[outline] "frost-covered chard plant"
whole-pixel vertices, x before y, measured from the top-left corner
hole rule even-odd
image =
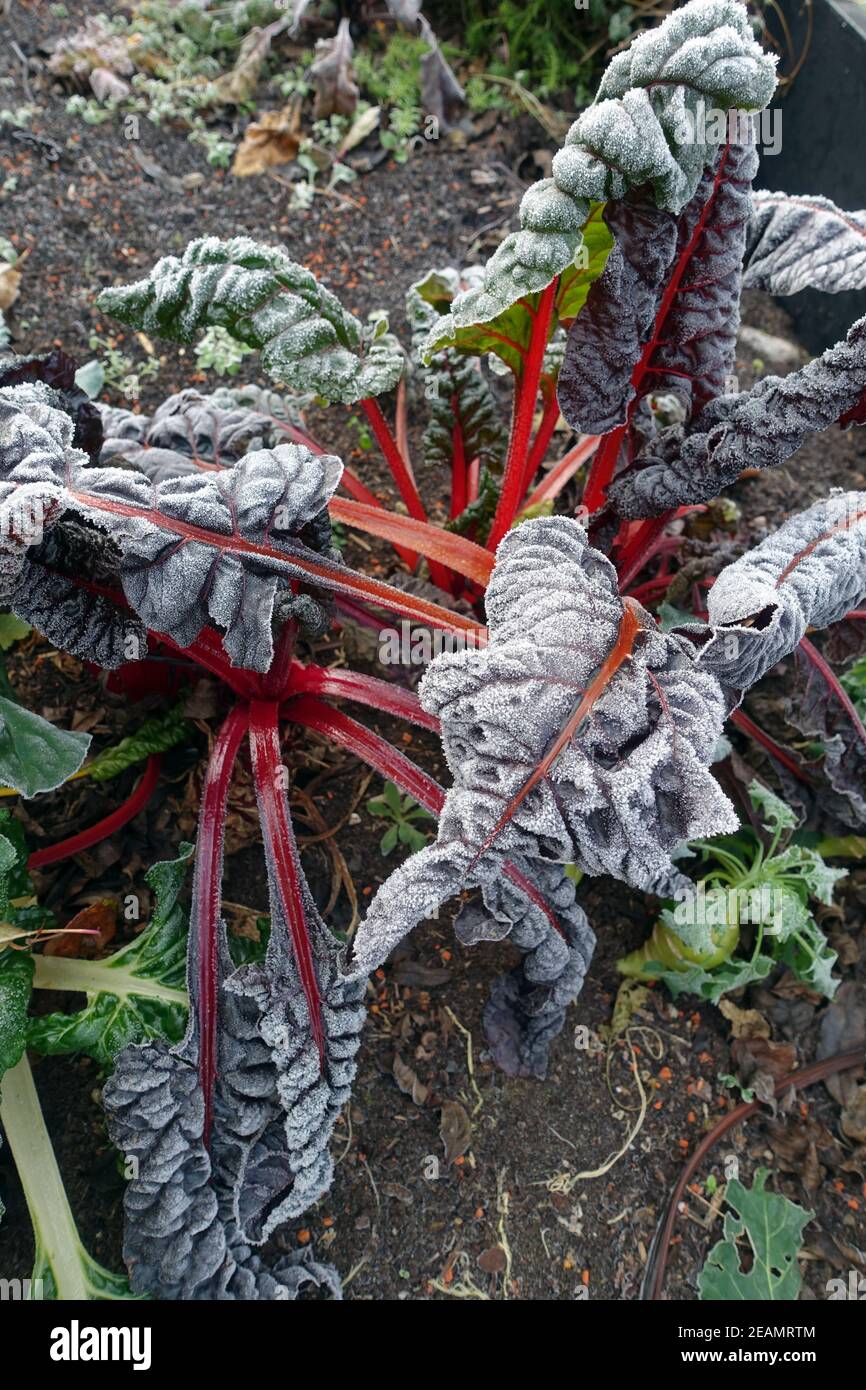
[[[196,848],[188,956],[190,1027],[179,1043],[155,1039],[123,1049],[104,1094],[113,1140],[139,1164],[127,1195],[126,1252],[134,1290],[171,1298],[292,1297],[303,1278],[336,1287],[322,1267],[263,1267],[254,1248],[328,1188],[330,1132],[352,1080],[366,976],[417,923],[456,894],[479,887],[456,922],[463,942],[509,937],[524,953],[521,967],[495,985],[484,1019],[493,1054],[509,1072],[544,1076],[548,1046],[580,988],[595,944],[566,865],[668,895],[684,884],[672,856],[681,843],[737,830],[738,816],[710,770],[725,721],[769,668],[856,607],[866,590],[866,494],[832,494],[723,570],[708,594],[708,614],[665,631],[644,603],[667,585],[674,542],[664,528],[681,510],[710,500],[745,467],[780,464],[812,429],[866,420],[865,324],[805,369],[729,395],[741,283],[787,293],[807,280],[828,289],[866,282],[863,214],[844,215],[825,201],[750,194],[755,151],[729,138],[727,121],[697,122],[700,105],[743,117],[771,99],[775,72],[735,0],[693,0],[617,57],[544,179],[525,194],[519,226],[481,271],[434,271],[410,289],[414,368],[428,383],[427,450],[452,478],[448,528],[431,525],[405,450],[404,354],[381,320],[365,328],[285,252],[243,239],[199,239],[137,284],[104,292],[99,307],[144,331],[187,342],[217,326],[254,349],[283,391],[181,392],[149,417],[105,409],[98,462],[74,446],[68,403],[38,380],[0,390],[0,488],[3,601],[58,645],[107,669],[147,660],[152,648],[191,659],[225,684],[235,700],[207,762]],[[438,837],[399,866],[378,892],[347,953],[317,913],[299,862],[282,769],[284,724],[330,736],[438,817]],[[232,967],[220,918],[223,825],[233,764],[246,742],[256,784],[274,924],[264,962]],[[333,606],[363,622],[382,610],[460,636],[466,647],[432,661],[417,698],[394,684],[304,660],[304,641],[329,627]],[[304,394],[363,409],[409,514],[397,515],[310,436],[302,415]],[[447,791],[334,702],[342,698],[440,731],[453,782]],[[349,569],[330,545],[331,519],[390,541],[411,570],[423,555],[438,596],[416,580],[399,588]],[[590,458],[579,517],[537,515]],[[561,412],[583,437],[537,482]],[[510,434],[483,363],[491,354],[514,381]],[[393,436],[376,397],[398,387],[398,424]],[[39,537],[15,524],[23,510],[43,522]],[[634,584],[661,555],[661,574]]]

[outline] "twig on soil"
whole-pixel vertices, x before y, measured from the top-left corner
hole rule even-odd
[[[484,1100],[475,1079],[472,1037],[471,1033],[458,1019],[450,1007],[446,1005],[445,1010],[453,1023],[464,1036],[466,1040],[467,1069],[471,1086],[478,1102],[472,1112],[471,1118],[473,1118],[483,1106]]]
[[[644,1123],[648,1106],[647,1096],[640,1074],[637,1056],[631,1037],[631,1033],[650,1031],[638,1025],[626,1029],[622,1039],[628,1047],[631,1055],[631,1066],[640,1098],[638,1106],[626,1108],[638,1111],[637,1119],[620,1149],[609,1157],[601,1166],[595,1169],[582,1171],[575,1174],[565,1173],[555,1173],[542,1184],[551,1192],[558,1192],[569,1196],[580,1181],[597,1178],[606,1174],[632,1147]],[[562,1136],[557,1135],[563,1142],[571,1143]]]
[[[497,1178],[497,1209],[500,1215],[498,1226],[499,1243],[505,1254],[506,1264],[503,1273],[503,1299],[508,1300],[513,1263],[513,1255],[507,1235],[506,1224],[509,1212],[510,1195],[504,1184],[506,1169],[503,1168]]]

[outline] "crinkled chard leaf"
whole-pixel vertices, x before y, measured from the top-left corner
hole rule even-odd
[[[377,966],[410,927],[460,888],[501,878],[503,860],[574,862],[591,874],[609,873],[641,888],[656,889],[678,880],[669,852],[679,841],[737,828],[737,815],[708,770],[726,712],[725,696],[714,674],[696,668],[688,641],[662,632],[640,606],[619,597],[615,571],[607,559],[588,545],[583,528],[574,520],[551,518],[526,522],[502,541],[486,599],[490,643],[484,650],[442,654],[430,665],[421,685],[422,704],[441,720],[444,751],[454,779],[439,821],[438,842],[412,857],[382,886],[356,936],[354,957],[366,970]]]
[[[567,421],[582,432],[604,434],[622,422],[632,394],[630,377],[654,322],[663,281],[676,249],[677,224],[673,214],[659,209],[646,189],[605,205],[604,219],[616,240],[602,276],[590,288],[585,306],[570,328],[558,388],[559,404]]]
[[[702,669],[712,672],[723,685],[743,692],[798,646],[810,627],[824,628],[839,620],[866,595],[866,492],[837,493],[790,519],[763,542],[721,571],[708,594],[708,620],[705,628],[684,628],[698,641],[697,662]]]
[[[459,445],[466,463],[478,457],[482,467],[501,463],[507,442],[500,407],[478,364],[452,349],[440,350],[425,367],[420,358],[421,344],[437,314],[432,297],[453,294],[461,280],[460,272],[450,267],[432,272],[411,287],[406,298],[407,315],[413,330],[413,355],[422,380],[428,415],[423,442],[425,463],[450,471],[454,460],[455,439],[459,437]]]
[[[529,188],[520,207],[520,231],[507,237],[486,266],[483,286],[457,297],[448,318],[439,321],[428,341],[429,352],[449,342],[459,328],[490,322],[526,294],[539,292],[575,260],[591,200],[623,199],[630,189],[652,184],[657,207],[677,214],[695,193],[706,166],[712,163],[726,137],[715,122],[695,120],[700,106],[716,111],[761,109],[769,100],[775,87],[775,62],[755,41],[745,7],[733,0],[693,0],[667,17],[659,27],[642,33],[607,67],[595,102],[575,122],[553,163],[552,176]]]
[[[639,190],[621,201],[607,203],[604,216],[618,243],[602,277],[591,287],[586,307],[572,325],[558,390],[565,419],[584,432],[605,433],[623,422],[633,397],[670,391],[681,397],[686,418],[724,390],[733,366],[738,323],[742,257],[750,205],[749,188],[758,162],[754,145],[727,145],[703,176],[695,194],[678,219],[656,208],[649,190]]]
[[[636,467],[610,486],[608,496],[618,514],[629,519],[658,515],[680,505],[706,501],[734,482],[745,467],[766,468],[782,464],[810,435],[836,422],[857,423],[866,390],[866,318],[861,318],[850,329],[845,340],[787,377],[765,376],[750,392],[716,397],[696,418],[693,431],[686,434],[681,426],[671,426],[648,444],[636,461]]]
[[[847,826],[866,827],[866,730],[855,705],[839,697],[839,687],[830,667],[816,668],[814,661],[799,646],[794,654],[794,681],[784,701],[785,719],[811,740],[819,740],[822,748],[823,772],[827,780],[818,793],[822,830],[835,818]]]
[[[809,288],[833,293],[866,287],[866,211],[848,212],[840,210],[833,202],[820,196],[796,196],[778,192],[759,191],[754,194],[743,281],[744,287],[760,289],[773,294],[788,295]]]
[[[507,937],[524,955],[518,967],[494,981],[483,1015],[483,1028],[494,1061],[510,1076],[546,1077],[550,1043],[562,1031],[568,1006],[580,993],[596,941],[585,914],[575,900],[575,885],[560,865],[516,860],[516,866],[535,890],[531,895],[505,876],[493,880],[482,889],[483,905],[471,901],[462,908],[454,924],[457,935],[464,945]]]
[[[271,896],[271,930],[265,964],[232,968],[223,927],[219,928],[217,1052],[209,1148],[205,1143],[206,1103],[201,1070],[204,1041],[200,1009],[207,884],[222,877],[222,831],[212,863],[203,849],[209,842],[203,814],[193,891],[188,972],[191,1012],[189,1029],[182,1042],[171,1049],[161,1042],[125,1049],[104,1092],[110,1135],[139,1168],[125,1195],[127,1227],[124,1251],[134,1289],[168,1299],[287,1299],[309,1282],[339,1297],[339,1284],[334,1271],[302,1256],[283,1258],[267,1269],[254,1252],[282,1222],[302,1212],[327,1189],[333,1172],[328,1148],[333,1124],[349,1093],[363,1018],[364,978],[348,978],[341,969],[341,950],[319,917],[302,874],[285,804],[282,818],[289,842],[274,837],[273,798],[287,796],[270,783],[259,791]],[[320,1050],[304,984],[304,965],[297,952],[298,933],[309,948],[321,1012],[322,1044]],[[279,866],[287,855],[299,892],[286,903]]]
[[[233,1125],[250,1129],[240,1145],[230,1133],[214,1137],[211,1157],[202,1139],[204,1106],[195,1066],[156,1042],[124,1052],[103,1091],[111,1139],[130,1158],[136,1158],[138,1176],[129,1182],[124,1199],[126,1222],[124,1253],[134,1291],[169,1300],[293,1300],[307,1283],[339,1296],[339,1285],[334,1271],[300,1255],[285,1256],[268,1269],[240,1232],[233,1204],[239,1169],[256,1142],[263,1157],[271,1145],[278,1153],[280,1136],[274,1133],[273,1075],[264,1046],[257,1042],[252,1028],[245,1042],[249,1086],[257,1075],[261,1094],[232,1115]],[[220,1117],[238,1099],[235,1091],[220,1104]],[[240,1018],[235,1026],[246,1031],[250,1026]],[[282,1177],[285,1162],[273,1164]]]
[[[47,356],[13,357],[0,361],[0,388],[38,381],[51,387],[56,394],[58,407],[71,417],[74,427],[72,442],[74,447],[84,450],[94,463],[98,457],[103,438],[99,410],[83,390],[79,389],[75,380],[77,363],[62,350],[54,348]]]
[[[338,483],[343,465],[332,455],[313,456],[305,447],[289,444],[249,453],[229,469],[184,474],[155,483],[134,469],[84,467],[85,457],[70,446],[71,422],[53,407],[45,387],[27,386],[0,392],[0,522],[6,520],[0,557],[0,596],[14,607],[22,589],[22,572],[31,557],[38,559],[43,529],[51,535],[61,517],[79,519],[107,533],[115,548],[115,573],[133,610],[148,628],[167,634],[181,646],[189,645],[211,618],[225,629],[224,646],[234,664],[266,672],[273,655],[272,621],[277,593],[305,575],[290,563],[293,555],[324,563],[325,577],[340,572],[328,547],[327,502]],[[94,606],[80,612],[79,654],[97,658],[99,641],[109,641]],[[37,516],[39,525],[15,526],[24,513]],[[144,649],[126,653],[126,659],[142,657]],[[326,553],[318,558],[307,541]],[[315,601],[302,595],[308,609]]]
[[[211,395],[203,395],[190,388],[166,398],[151,418],[113,407],[101,406],[105,438],[99,459],[102,465],[116,465],[123,461],[139,469],[156,482],[189,471],[191,466],[206,468],[231,466],[251,450],[273,447],[287,439],[284,422],[265,411],[236,404],[231,391],[224,388]]]
[[[294,391],[310,391],[334,401],[350,403],[391,390],[402,373],[404,359],[398,343],[382,323],[367,330],[305,269],[280,250],[241,236],[224,240],[211,236],[190,242],[181,258],[170,256],[160,259],[146,278],[131,285],[104,290],[97,301],[101,310],[137,328],[181,342],[192,342],[207,328],[218,325],[261,352],[263,366],[276,379],[284,381]]]

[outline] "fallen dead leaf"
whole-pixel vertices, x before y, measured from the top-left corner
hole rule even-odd
[[[125,99],[130,93],[131,89],[129,84],[115,72],[108,68],[98,67],[92,70],[89,75],[90,85],[97,100],[101,103],[111,100],[119,101]]]
[[[381,110],[377,105],[369,108],[355,118],[340,148],[338,157],[342,159],[344,155],[359,145],[379,126]]]
[[[440,1135],[444,1147],[446,1163],[451,1164],[467,1152],[471,1144],[472,1126],[467,1112],[458,1101],[446,1101],[442,1106],[440,1112]]]
[[[741,1079],[746,1085],[752,1085],[754,1076],[758,1071],[769,1076],[777,1083],[793,1071],[796,1061],[796,1047],[791,1043],[771,1042],[764,1036],[740,1037],[732,1044],[731,1053]]]
[[[866,1142],[866,1086],[861,1085],[848,1096],[841,1117],[841,1128],[845,1135],[859,1144]]]
[[[319,40],[316,46],[318,56],[309,71],[316,90],[314,109],[314,120],[325,119],[334,114],[352,115],[357,105],[360,93],[354,81],[351,63],[354,46],[350,32],[350,20],[345,16],[340,22],[335,37],[330,40]]]
[[[483,1272],[490,1274],[497,1274],[503,1272],[507,1266],[507,1255],[502,1246],[498,1245],[488,1248],[479,1255],[476,1263]]]
[[[396,1053],[394,1059],[392,1073],[399,1088],[403,1093],[409,1096],[415,1104],[421,1106],[425,1105],[429,1094],[429,1089],[418,1077],[414,1070]]]
[[[47,941],[43,949],[46,955],[74,958],[79,956],[93,958],[115,937],[118,907],[115,900],[103,899],[79,911],[67,924],[63,932]]]
[[[246,130],[241,144],[237,149],[231,171],[236,177],[246,177],[261,173],[270,168],[290,162],[298,155],[301,139],[301,100],[296,97],[281,110],[263,113],[259,120],[251,123]]]
[[[770,1038],[770,1025],[764,1016],[754,1009],[742,1009],[728,999],[722,999],[719,1003],[720,1012],[726,1017],[731,1024],[734,1039],[745,1039]]]
[[[0,311],[5,311],[9,309],[18,297],[22,275],[21,271],[18,266],[5,261],[0,261]]]

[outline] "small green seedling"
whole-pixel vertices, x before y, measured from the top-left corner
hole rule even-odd
[[[431,815],[409,795],[402,795],[395,784],[387,781],[382,796],[369,799],[366,807],[372,815],[392,822],[385,831],[380,841],[380,850],[385,857],[392,853],[399,842],[413,852],[420,850],[428,842],[429,836],[427,831],[419,829],[414,822],[421,820],[432,820]]]

